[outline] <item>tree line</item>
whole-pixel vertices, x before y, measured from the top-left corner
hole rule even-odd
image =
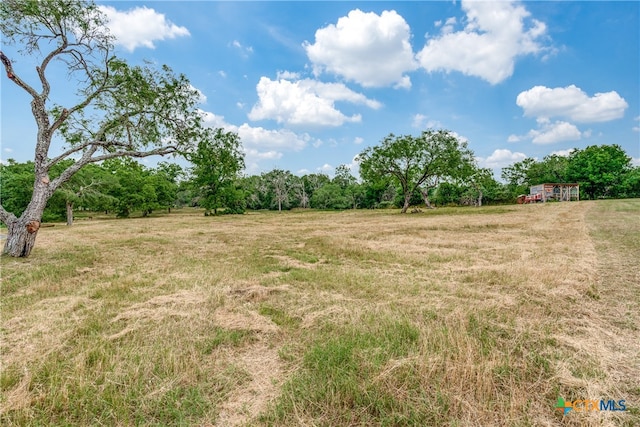
[[[243,213],[247,210],[289,210],[294,208],[331,210],[393,208],[407,209],[411,206],[472,206],[513,203],[519,194],[527,194],[531,185],[559,182],[575,182],[580,184],[581,199],[640,197],[640,168],[632,166],[630,157],[617,145],[592,146],[575,150],[568,156],[551,155],[539,160],[528,158],[502,169],[503,182],[496,180],[490,170],[476,167],[471,150],[446,131],[426,131],[418,137],[389,135],[377,146],[367,148],[357,157],[361,163],[359,179],[353,175],[348,165],[337,166],[333,177],[323,173],[312,173],[299,176],[287,170],[276,169],[257,175],[244,175],[244,157],[238,135],[217,129],[214,138],[202,142],[193,153],[185,154],[191,166],[183,167],[176,163],[160,162],[156,167],[148,167],[130,158],[111,159],[84,167],[56,191],[48,201],[43,217],[45,221],[66,221],[70,226],[77,211],[102,212],[125,218],[133,214],[146,216],[154,212],[186,207],[201,207],[206,215]],[[1,184],[0,195],[4,208],[18,216],[24,212],[32,197],[34,174],[34,162],[18,163],[11,159],[0,167]],[[74,161],[68,159],[52,171],[52,179]]]

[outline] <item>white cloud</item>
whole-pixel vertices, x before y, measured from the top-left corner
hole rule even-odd
[[[349,80],[354,81],[365,87],[377,87],[392,86],[406,88],[412,87],[410,78],[403,73],[417,69],[410,41],[410,29],[404,18],[394,11],[383,11],[381,15],[372,12],[366,13],[356,9],[349,12],[347,16],[339,18],[336,25],[331,24],[316,31],[314,44],[304,43],[304,47],[317,75],[324,71],[337,74]]]
[[[352,176],[353,176],[359,180],[360,176],[360,163],[358,160],[358,155],[356,155],[352,158],[351,162],[346,164],[349,168],[351,172]]]
[[[258,162],[265,160],[275,160],[280,159],[285,151],[300,151],[309,144],[314,144],[318,141],[306,134],[298,134],[286,129],[270,130],[259,127],[253,127],[246,123],[239,126],[233,125],[226,122],[223,117],[210,112],[201,111],[203,119],[205,125],[214,128],[223,128],[225,131],[237,133],[242,143],[246,156],[245,162],[249,173],[258,171]]]
[[[316,170],[322,173],[329,175],[331,175],[334,170],[334,167],[329,164],[325,163],[323,166],[316,168]]]
[[[497,168],[504,167],[523,160],[528,157],[524,153],[518,152],[513,152],[507,149],[496,149],[490,156],[485,159],[481,158],[478,158],[479,163],[485,167],[493,168]]]
[[[277,74],[277,78],[278,80],[282,79],[289,80],[296,80],[300,79],[300,73],[287,71],[278,71]]]
[[[636,126],[632,127],[632,130],[636,132],[640,132],[640,126]],[[639,116],[634,119],[634,120],[640,122],[640,116]]]
[[[272,130],[265,129],[261,127],[253,127],[245,123],[237,128],[237,132],[245,146],[257,148],[293,151],[301,151],[307,144],[314,140],[307,134],[299,135],[289,130],[284,129]]]
[[[247,157],[254,159],[263,159],[276,160],[282,157],[283,153],[274,150],[263,152],[258,151],[257,149],[251,148],[244,148],[245,153]]]
[[[189,36],[190,34],[187,28],[175,25],[166,19],[164,15],[144,6],[134,8],[124,12],[118,11],[113,6],[98,6],[99,10],[105,14],[108,21],[107,25],[111,33],[116,39],[116,44],[121,45],[127,50],[131,52],[140,47],[155,48],[154,42],[184,36]]]
[[[309,79],[291,81],[282,79],[274,81],[266,77],[262,77],[256,87],[259,98],[258,104],[254,105],[248,117],[252,120],[274,119],[278,122],[293,126],[321,126],[334,127],[339,126],[346,122],[361,122],[361,117],[358,113],[351,116],[345,115],[335,107],[335,101],[341,101],[364,105],[373,109],[381,108],[381,104],[349,89],[345,85],[338,83],[324,83]]]
[[[544,86],[536,86],[526,91],[521,92],[517,97],[516,104],[522,108],[526,117],[561,117],[570,119],[577,122],[589,123],[594,122],[604,122],[618,119],[624,116],[624,112],[628,106],[627,102],[616,92],[596,93],[592,98],[574,84],[563,88],[548,88]]]
[[[428,116],[418,113],[413,116],[412,121],[412,127],[420,129],[440,129],[444,127],[441,122],[436,120],[428,119]]]
[[[506,2],[462,1],[462,8],[465,12],[467,25],[463,30],[453,32],[456,21],[450,17],[441,29],[440,36],[431,38],[416,56],[423,68],[429,72],[438,71],[458,71],[468,75],[479,77],[493,84],[500,83],[513,74],[515,61],[518,56],[538,53],[547,50],[540,42],[546,32],[545,24],[534,19],[528,20],[530,13],[521,5],[515,2]]]
[[[422,128],[425,121],[426,121],[427,117],[428,116],[418,113],[413,116],[412,121],[412,127],[417,128]]]
[[[539,120],[539,129],[530,131],[528,135],[534,144],[550,144],[563,141],[572,141],[581,139],[582,135],[583,135],[577,127],[570,123],[562,121],[558,121],[551,123],[547,121]]]
[[[207,102],[207,98],[205,94],[204,96],[204,93],[192,85],[189,85],[190,89],[196,91],[198,97],[198,101],[200,104],[204,104]]]
[[[248,58],[249,54],[253,53],[253,48],[250,46],[245,46],[237,40],[233,40],[230,44],[233,48],[237,49],[244,58]]]
[[[353,143],[357,145],[359,145],[363,143],[364,141],[365,140],[361,137],[355,137]]]
[[[640,167],[640,157],[636,158],[632,158],[631,162],[633,166]]]
[[[3,148],[3,151],[6,153],[12,153],[13,151],[13,149],[8,147],[4,147],[6,148]]]
[[[457,22],[456,18],[455,17],[451,17],[446,20],[444,25],[441,30],[442,35],[443,34],[447,34],[452,33]]]

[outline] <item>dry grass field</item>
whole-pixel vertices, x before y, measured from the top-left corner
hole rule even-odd
[[[477,208],[446,208],[402,216],[397,211],[297,212],[260,212],[237,216],[205,217],[198,211],[178,211],[169,215],[141,219],[77,221],[73,227],[57,226],[40,230],[36,247],[29,259],[2,258],[2,324],[0,425],[28,425],[369,426],[373,425],[494,426],[640,426],[640,199]],[[554,408],[559,396],[568,401],[580,399],[626,400],[627,411],[570,412],[566,415]]]

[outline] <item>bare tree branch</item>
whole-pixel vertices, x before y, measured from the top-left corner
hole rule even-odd
[[[39,96],[37,92],[29,85],[16,75],[13,69],[11,62],[7,56],[0,50],[0,59],[5,69],[8,78],[31,95],[33,98],[37,98]]]

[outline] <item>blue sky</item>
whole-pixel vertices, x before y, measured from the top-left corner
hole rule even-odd
[[[349,164],[357,176],[356,155],[369,145],[375,145],[389,133],[417,135],[426,128],[445,128],[468,141],[481,166],[495,169],[497,178],[501,168],[528,157],[540,158],[552,153],[567,154],[570,149],[602,144],[620,144],[640,166],[640,2],[416,2],[337,2],[252,2],[170,1],[148,2],[98,2],[110,18],[109,28],[117,40],[117,54],[134,64],[149,60],[185,74],[202,94],[202,109],[209,125],[237,132],[243,142],[248,175],[279,168],[298,174],[323,172],[332,175],[336,165]],[[28,98],[3,75],[1,80],[2,132],[1,159],[32,160],[36,134]],[[12,46],[1,47],[14,62],[14,68],[22,78],[33,81],[36,60],[19,57]],[[67,87],[70,83],[63,74],[51,77],[53,87]],[[55,92],[63,104],[66,89]],[[50,156],[61,150],[55,145]]]

